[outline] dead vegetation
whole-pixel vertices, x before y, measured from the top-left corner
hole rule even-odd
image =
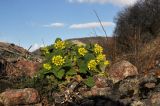
[[[160,37],[155,38],[157,39],[152,40],[146,44],[145,44],[139,48],[139,50],[135,52],[136,51],[133,51],[129,53],[122,53],[118,55],[118,53],[114,60],[114,62],[115,62],[123,60],[127,60],[129,61],[137,67],[140,73],[142,73],[146,72],[150,70],[160,70],[160,67],[158,66],[160,61]]]

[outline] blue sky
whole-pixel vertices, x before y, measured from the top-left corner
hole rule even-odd
[[[62,39],[75,38],[95,36],[95,32],[103,37],[104,33],[101,28],[97,18],[92,10],[96,10],[103,24],[108,35],[111,36],[113,32],[115,26],[114,19],[119,11],[126,7],[126,6],[134,4],[137,0],[0,0],[0,41],[14,43],[23,47],[27,49],[29,46],[33,45],[32,51],[37,48],[43,44],[43,41],[47,45],[53,43],[56,37],[61,37]]]

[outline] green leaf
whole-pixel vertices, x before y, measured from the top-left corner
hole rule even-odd
[[[72,67],[72,61],[70,59],[66,58],[65,62],[64,67]]]
[[[92,50],[92,45],[90,44],[86,44],[86,49],[90,50],[91,48]]]
[[[90,54],[86,54],[84,57],[85,60],[83,61],[90,61],[91,59],[95,59],[95,56],[94,55],[89,53]]]
[[[79,72],[85,74],[87,73],[87,70],[85,66],[81,66],[79,69]]]
[[[93,77],[89,77],[83,82],[89,87],[93,87],[95,84]]]
[[[64,71],[66,70],[61,69],[63,70],[56,70],[55,69],[54,74],[57,78],[62,79],[63,75],[64,77],[65,72]]]
[[[79,72],[82,73],[86,74],[88,69],[86,64],[87,63],[82,60],[78,60]]]
[[[60,38],[56,38],[55,43],[60,40],[61,41],[63,40]]]
[[[71,69],[68,71],[67,71],[66,75],[73,76],[71,75],[76,75],[77,74],[76,71],[77,70]]]

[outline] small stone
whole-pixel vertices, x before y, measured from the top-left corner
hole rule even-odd
[[[160,92],[158,92],[153,94],[152,94],[150,98],[152,104],[155,104],[160,105]]]
[[[87,97],[92,96],[92,92],[90,91],[85,91],[87,92],[83,92],[82,96]]]
[[[138,75],[138,72],[136,67],[129,62],[124,60],[119,62],[118,62],[112,65],[108,72],[110,79],[115,83],[119,82],[119,81],[124,79],[125,78],[129,76],[133,76]]]
[[[98,88],[95,86],[96,87],[92,87],[91,90],[92,96],[106,96],[109,92],[111,89],[110,87],[102,88]]]
[[[106,79],[106,77],[99,76],[95,76],[94,78],[95,82],[95,85],[99,88],[104,88],[108,86]]]
[[[127,78],[115,84],[114,87],[115,90],[117,89],[119,93],[118,95],[121,96],[132,96],[138,94],[139,90],[139,86],[140,82],[137,77],[127,77]],[[113,91],[115,92],[117,91]]]
[[[65,97],[64,93],[60,93],[62,92],[58,93],[53,93],[53,98],[55,98],[55,100],[54,100],[56,104],[58,104],[56,103],[60,104],[65,102]]]
[[[154,83],[146,83],[144,86],[147,88],[152,89],[150,88],[155,88],[156,86],[156,84]]]
[[[131,106],[146,106],[145,103],[144,103],[140,101],[133,101],[131,104]]]
[[[160,70],[156,70],[155,74],[157,78],[160,78]]]

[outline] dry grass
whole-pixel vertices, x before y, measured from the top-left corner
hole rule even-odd
[[[127,60],[131,62],[133,64],[138,68],[139,72],[142,72],[147,71],[156,67],[155,65],[156,65],[157,58],[158,60],[160,57],[160,37],[155,38],[157,39],[152,40],[146,44],[141,45],[138,50],[136,54],[135,51],[129,52],[131,53],[126,53],[126,54],[124,53],[119,55],[115,58],[115,62],[122,60]]]

